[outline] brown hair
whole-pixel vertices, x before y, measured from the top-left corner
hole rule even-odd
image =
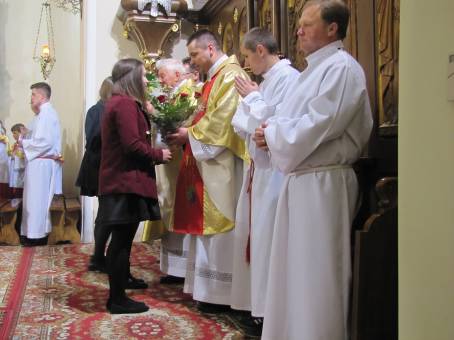
[[[243,38],[242,45],[247,49],[251,51],[255,52],[257,47],[259,44],[266,48],[269,54],[274,55],[278,55],[279,47],[277,41],[270,31],[264,28],[259,27],[255,27],[248,31]]]
[[[24,128],[25,127],[24,124],[20,123],[16,123],[18,124],[14,124],[11,128],[11,132],[16,132],[14,131],[21,132],[21,128]]]
[[[102,102],[106,102],[112,95],[113,87],[112,77],[110,76],[106,78],[105,78],[101,85],[99,92],[99,95]]]
[[[51,95],[51,86],[44,82],[39,82],[31,85],[30,87],[31,91],[33,89],[39,89],[43,91],[47,99],[50,99]]]
[[[221,49],[219,41],[215,35],[215,34],[210,31],[206,29],[202,29],[195,32],[188,38],[186,46],[187,45],[188,46],[195,40],[197,45],[201,47],[202,48],[206,49],[209,43],[210,43],[214,46],[216,50],[221,51]]]
[[[142,80],[143,74],[142,75],[143,64],[141,61],[133,58],[128,58],[119,60],[114,66],[112,71],[113,91],[111,92],[126,95],[132,97],[141,102],[145,104],[146,98],[146,90]]]
[[[346,37],[346,33],[349,21],[350,12],[347,6],[343,1],[337,0],[310,0],[303,6],[306,7],[313,5],[318,5],[320,8],[320,13],[322,20],[326,22],[327,24],[336,23],[338,27],[337,34],[338,39],[342,40]]]

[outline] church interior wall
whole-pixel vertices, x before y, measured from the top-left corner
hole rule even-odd
[[[33,119],[33,113],[30,108],[30,84],[43,80],[39,64],[32,59],[35,42],[39,21],[42,1],[23,0],[5,1],[1,0],[0,6],[0,90],[2,94],[0,101],[0,117],[4,122],[8,131],[8,136],[12,139],[10,129],[13,124],[21,122],[27,124]],[[56,52],[56,63],[47,81],[53,89],[51,101],[59,114],[61,122],[62,146],[62,151],[65,161],[63,168],[63,188],[65,194],[72,195],[76,193],[74,186],[74,179],[80,163],[81,155],[79,142],[82,137],[82,105],[80,61],[80,16],[52,7],[52,15]],[[46,37],[45,19],[43,15],[41,35]],[[36,53],[40,53],[40,44]]]
[[[454,54],[454,2],[450,0],[440,0],[432,4],[422,0],[401,1],[401,36],[399,106],[399,304],[399,340],[418,340],[429,339],[446,340],[454,338],[454,325],[452,318],[454,307],[454,273],[453,269],[454,257],[454,202],[453,198],[454,178],[454,102],[447,99],[448,56]]]

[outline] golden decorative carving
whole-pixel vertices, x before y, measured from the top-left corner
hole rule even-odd
[[[259,11],[259,26],[267,29],[271,32],[273,32],[273,26],[272,28],[273,21],[273,17],[272,4],[269,2],[273,0],[261,0],[258,5]]]
[[[223,50],[227,55],[231,55],[234,54],[234,38],[232,25],[229,23],[227,23],[224,30],[222,37],[222,46]]]
[[[233,22],[236,23],[238,22],[239,16],[238,8],[235,7],[233,13]]]
[[[223,27],[222,22],[219,22],[218,26],[218,30],[217,31],[219,35],[222,35]]]
[[[347,29],[347,34],[344,40],[344,44],[345,48],[353,57],[358,58],[358,48],[357,25],[357,0],[345,0],[345,1],[349,8],[350,12],[350,20],[349,25]]]
[[[148,15],[144,15],[138,14],[137,7],[137,1],[122,0],[122,5],[124,9],[130,9],[136,6],[134,10],[131,10],[121,13],[120,19],[123,23],[124,31],[124,36],[135,42],[144,61],[147,62],[147,59],[143,57],[146,56],[156,59],[162,56],[162,45],[167,41],[169,36],[175,35],[175,33],[179,31],[180,27],[178,21],[179,20],[174,14],[166,17],[161,15],[157,17],[152,17]],[[182,0],[177,2],[181,4]]]
[[[178,24],[176,23],[171,26],[171,31],[176,32],[180,31],[178,30],[180,29]]]
[[[248,29],[248,23],[247,12],[247,8],[245,7],[242,11],[241,13],[239,25],[239,42],[241,43],[242,40],[245,34],[247,33]]]
[[[289,51],[288,56],[292,62],[294,66],[300,70],[303,70],[306,66],[306,62],[303,53],[298,51],[297,40],[297,31],[299,27],[299,20],[301,16],[304,5],[307,0],[292,0],[293,7],[288,7],[288,17],[289,21],[288,30],[288,38],[289,36],[288,47]]]
[[[378,0],[376,3],[376,40],[378,53],[377,58],[377,87],[379,118],[379,126],[382,127],[396,126],[398,119],[398,65],[399,43],[399,0]]]

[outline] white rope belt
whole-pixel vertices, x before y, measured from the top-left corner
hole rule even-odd
[[[320,172],[333,170],[344,169],[351,169],[352,167],[351,165],[347,164],[341,164],[337,165],[332,165],[309,168],[298,170],[295,171],[288,174],[288,176],[304,175],[305,174]]]

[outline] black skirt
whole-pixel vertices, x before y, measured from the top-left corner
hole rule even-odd
[[[151,220],[160,220],[160,212],[158,202],[156,199],[148,198],[133,194],[111,194],[99,196],[99,205],[96,223],[106,225],[139,223],[140,221]]]

